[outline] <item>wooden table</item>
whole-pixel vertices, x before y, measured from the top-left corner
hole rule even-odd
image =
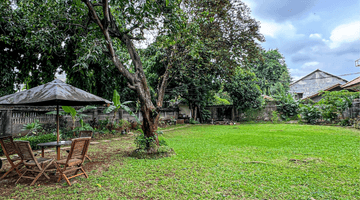
[[[56,142],[51,142],[36,144],[41,147],[42,157],[44,157],[44,148],[47,147],[54,147],[55,145],[57,152],[57,160],[60,160],[60,147],[63,146],[67,146],[71,145],[72,141],[60,141],[58,142],[54,141]]]

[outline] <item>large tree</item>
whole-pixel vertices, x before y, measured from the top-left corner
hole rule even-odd
[[[167,89],[167,94],[173,98],[179,96],[186,99],[192,109],[198,108],[202,108],[214,98],[214,94],[220,89],[221,83],[233,76],[237,68],[245,66],[259,56],[260,47],[255,40],[264,41],[263,37],[258,31],[258,23],[253,19],[249,17],[250,11],[247,6],[240,1],[198,0],[184,1],[183,7],[185,12],[188,17],[186,24],[188,28],[188,34],[183,33],[175,35],[183,42],[166,47],[162,46],[163,51],[159,54],[159,50],[153,51],[154,56],[160,58],[150,64],[158,63],[158,67],[165,66],[164,62],[171,62],[176,64],[176,69],[173,68],[170,77],[175,74]],[[162,73],[158,73],[156,77],[160,77]],[[164,72],[157,69],[152,71]],[[173,51],[174,48],[179,51]],[[168,59],[162,59],[163,57]]]
[[[137,92],[141,105],[141,111],[143,115],[143,130],[146,137],[154,137],[156,133],[159,116],[159,111],[162,106],[168,78],[173,68],[178,67],[171,62],[171,60],[179,50],[176,45],[182,42],[178,40],[179,30],[186,31],[186,23],[192,19],[182,15],[179,2],[173,1],[150,0],[142,1],[110,1],[104,0],[100,2],[95,2],[87,0],[81,0],[87,6],[90,22],[97,25],[97,31],[101,32],[107,49],[106,53],[120,72],[128,80],[128,87]],[[218,9],[208,13],[205,9],[192,12],[194,16],[203,15],[203,24],[199,24],[198,30],[204,29],[208,30],[208,34],[214,33],[214,36],[208,35],[208,39],[215,37],[218,44],[223,44],[232,43],[228,46],[239,47],[235,49],[226,49],[227,55],[225,50],[216,52],[219,56],[213,58],[209,58],[209,62],[218,62],[223,64],[222,72],[226,72],[246,61],[253,56],[257,46],[256,39],[262,40],[256,21],[252,19],[248,16],[248,8],[240,2],[220,1],[200,1],[197,3],[206,5],[205,7],[215,6]],[[168,50],[172,50],[167,56],[171,59],[165,67],[165,71],[158,82],[156,89],[156,101],[154,105],[142,61],[134,44],[135,41],[144,39],[144,30],[152,30],[156,29],[161,34],[171,36],[163,40],[167,43],[163,43]],[[130,67],[125,65],[126,60],[121,60],[117,54],[116,43],[122,45],[126,50],[130,56],[132,62]],[[241,34],[236,35],[239,40],[233,40],[232,31],[226,32],[235,28],[239,31],[243,30]],[[217,20],[216,15],[226,15],[226,21]],[[205,44],[198,40],[194,40],[197,44],[197,48]],[[197,56],[198,51],[190,52],[188,54],[194,53],[193,57]],[[232,16],[242,21],[234,20],[230,23]],[[215,30],[216,27],[222,29],[221,33]],[[221,40],[215,34],[222,34]],[[227,54],[238,55],[232,58]],[[214,22],[213,26],[205,24]],[[172,38],[172,30],[176,33]],[[231,8],[228,12],[224,7]],[[231,59],[221,59],[225,57]]]
[[[278,81],[282,84],[286,90],[289,90],[289,86],[291,79],[289,71],[285,62],[285,59],[280,52],[276,49],[272,50],[267,50],[269,51],[263,50],[261,51],[261,55],[254,63],[250,65],[251,70],[253,71],[258,78],[258,84],[265,95],[266,94],[270,95],[270,88],[274,86]]]
[[[142,128],[146,137],[154,137],[158,144],[156,133],[159,116],[169,78],[175,79],[179,73],[184,77],[183,82],[189,75],[192,79],[209,77],[213,80],[222,80],[225,76],[233,74],[236,68],[252,61],[258,53],[259,47],[256,41],[264,41],[258,30],[258,23],[253,19],[249,17],[249,10],[241,1],[207,0],[185,1],[155,0],[139,0],[107,1],[73,0],[65,1],[26,0],[17,2],[17,8],[24,12],[23,23],[34,26],[27,29],[28,34],[16,36],[18,39],[39,49],[38,55],[45,60],[47,53],[61,55],[57,65],[53,67],[42,64],[45,69],[54,69],[58,67],[71,71],[70,76],[90,75],[94,77],[93,72],[101,73],[100,67],[106,67],[105,62],[93,62],[97,59],[105,59],[100,55],[106,55],[117,72],[111,75],[124,77],[128,88],[134,91],[141,103],[141,111],[143,115],[143,123]],[[148,32],[154,34],[159,45],[165,52],[161,69],[155,86],[150,85],[143,65],[144,61],[139,53],[138,47],[142,45]],[[11,36],[5,35],[1,41],[5,41]],[[207,83],[199,81],[199,85]],[[69,52],[70,48],[75,50]]]

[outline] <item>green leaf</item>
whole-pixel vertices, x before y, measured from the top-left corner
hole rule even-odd
[[[113,105],[111,105],[105,109],[104,112],[106,114],[107,114],[115,110],[116,108],[117,110],[117,107]]]
[[[70,106],[62,106],[62,108],[65,112],[70,114],[72,117],[76,116],[77,113],[75,109]]]
[[[120,96],[116,90],[114,90],[113,97],[113,102],[116,107],[120,106],[121,102],[120,104]]]

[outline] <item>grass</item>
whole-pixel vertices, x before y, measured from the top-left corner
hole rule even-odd
[[[176,129],[164,132],[164,136],[171,147],[175,150],[176,154],[171,157],[159,159],[136,159],[128,157],[123,153],[112,154],[110,164],[89,172],[89,179],[81,178],[70,187],[62,184],[55,184],[48,186],[37,186],[30,188],[23,185],[16,186],[11,196],[5,198],[70,199],[239,199],[360,199],[359,179],[360,163],[359,149],[360,141],[360,131],[337,127],[279,124],[247,124],[232,126],[214,126],[208,125],[178,126]],[[117,149],[123,149],[134,150],[133,140],[123,140],[109,143],[107,149],[91,149],[91,153],[101,152],[105,156]]]

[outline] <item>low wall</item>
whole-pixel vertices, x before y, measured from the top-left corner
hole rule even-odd
[[[56,106],[48,106],[44,107],[36,106],[0,106],[0,136],[5,135],[17,135],[26,133],[28,131],[21,131],[25,123],[26,124],[31,123],[38,119],[41,124],[56,124],[56,115],[49,115],[45,113],[56,110]],[[88,115],[82,119],[87,123],[95,119],[98,120],[103,120],[108,119],[112,120],[114,113],[104,114],[103,112],[106,107],[100,106],[95,109],[87,110],[82,113]],[[178,113],[178,109],[172,108],[161,109],[160,117],[166,119],[171,118],[177,119]],[[129,121],[135,121],[135,117],[130,116],[126,111],[119,110],[116,116],[115,120],[117,121],[120,119],[125,119]],[[62,120],[65,120],[68,127],[72,127],[72,118],[68,115],[64,115],[66,116],[61,116]],[[142,116],[140,112],[136,113],[141,122],[143,120]],[[77,127],[81,125],[78,118],[75,124]],[[73,107],[77,110],[82,107]]]
[[[259,110],[255,110],[246,112],[245,113],[241,113],[234,108],[233,105],[211,106],[204,107],[211,112],[211,116],[208,122],[221,121],[240,121],[247,120],[250,118],[254,118],[251,120],[268,121],[271,119],[273,110],[274,111],[276,111],[276,106],[274,102],[268,102],[266,106],[263,108]]]

